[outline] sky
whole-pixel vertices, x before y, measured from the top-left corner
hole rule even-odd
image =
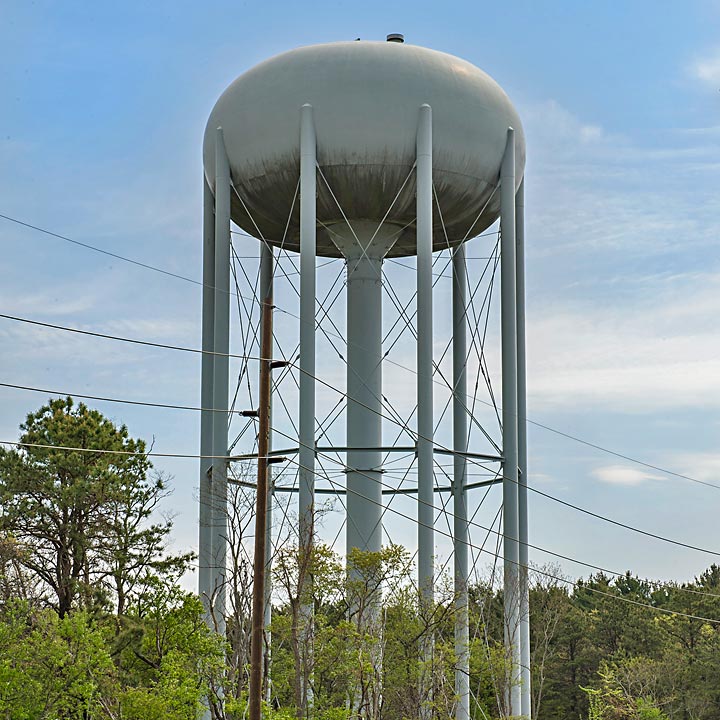
[[[530,483],[543,492],[633,526],[720,553],[717,519],[720,490],[628,461],[622,455],[720,486],[720,104],[720,3],[714,0],[680,3],[472,2],[157,3],[4,2],[0,27],[0,90],[0,213],[198,281],[201,277],[201,143],[206,120],[217,97],[234,78],[265,58],[297,46],[358,37],[381,40],[390,32],[403,32],[407,41],[457,55],[481,67],[499,82],[518,109],[526,134],[528,394]],[[5,314],[187,347],[200,347],[200,287],[69,244],[0,218],[0,306]],[[199,405],[200,367],[198,356],[83,337],[0,319],[0,381],[52,390],[172,404]],[[595,565],[659,579],[689,581],[719,556],[675,546],[616,527],[530,493],[531,543]],[[94,406],[163,453],[198,454],[198,413],[95,402]],[[171,475],[174,492],[164,509],[175,516],[174,544],[181,549],[197,548],[197,460],[157,458],[156,468]],[[0,387],[0,440],[16,440],[23,417],[46,401],[47,395]],[[588,568],[531,549],[534,563],[556,562],[568,577],[587,575]],[[491,522],[500,491],[490,497],[477,522]],[[399,294],[411,290],[412,273],[397,278]],[[494,385],[500,387],[496,353],[490,352]],[[254,254],[254,241],[239,238],[237,247]],[[389,368],[385,383],[404,378]],[[287,317],[278,326],[294,337]],[[437,316],[438,336],[449,330]],[[612,455],[566,436],[614,451]],[[327,377],[339,378],[327,362]],[[292,309],[290,291],[282,299]]]

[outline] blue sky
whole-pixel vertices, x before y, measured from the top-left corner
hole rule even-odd
[[[720,2],[581,3],[577,2],[435,3],[153,3],[4,2],[0,41],[2,108],[0,142],[0,212],[85,242],[200,279],[201,143],[206,119],[217,97],[236,76],[266,57],[295,46],[341,39],[382,39],[388,32],[404,32],[407,41],[462,56],[487,71],[505,88],[518,109],[527,134],[528,352],[529,415],[532,419],[616,451],[720,485],[720,251]],[[0,220],[0,305],[5,313],[197,348],[200,340],[200,293],[197,287],[84,250]],[[534,427],[530,428],[531,480],[543,491],[651,531],[720,551],[716,517],[720,491],[672,478]],[[2,381],[68,391],[190,405],[200,404],[198,358],[86,339],[0,321]],[[659,578],[689,579],[718,558],[644,539],[531,495],[533,543],[607,567]],[[199,428],[196,414],[98,403],[98,407],[164,452],[197,453]],[[171,509],[177,516],[176,542],[184,548],[195,545],[197,462],[177,459],[156,463],[175,477]],[[14,440],[24,414],[40,405],[44,396],[0,389],[0,439]],[[574,576],[588,571],[563,561],[562,571]],[[538,564],[551,559],[535,551]]]

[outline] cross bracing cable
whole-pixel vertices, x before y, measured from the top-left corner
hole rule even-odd
[[[204,287],[206,284],[191,278],[99,248],[90,244],[81,242],[60,234],[0,213],[0,217],[11,222],[96,252],[102,253],[126,262]],[[550,432],[600,451],[659,472],[719,489],[720,487],[637,459],[629,456],[603,447],[530,419],[526,419],[526,422]],[[415,373],[413,369],[391,360],[387,359],[385,361],[405,371]],[[299,316],[283,308],[276,306],[276,310],[299,320]],[[135,342],[162,347],[172,347],[156,343],[147,343],[125,339],[129,342]],[[495,231],[477,236],[478,237],[495,235]],[[9,319],[22,319],[4,315],[0,316]],[[200,350],[186,350],[192,352],[204,352]],[[242,235],[248,235],[235,231],[230,231]],[[447,384],[437,381],[433,381],[441,385]],[[71,329],[54,326],[59,329]],[[215,355],[213,351],[204,351]],[[478,400],[484,404],[493,404]],[[215,289],[211,284],[206,286]]]
[[[346,224],[361,249],[363,256],[367,258],[367,249],[379,231],[405,186],[416,166],[414,164],[400,188],[391,202],[389,207],[366,246],[361,243],[351,223],[319,166],[318,171]],[[384,284],[388,291],[388,296],[398,312],[399,318],[405,321],[405,329],[409,329],[412,335],[416,338],[416,332],[412,324],[412,317],[407,316],[407,309],[409,302],[404,308],[391,283],[385,282]],[[473,228],[491,200],[498,186],[496,184],[490,196],[476,217],[473,223],[461,241],[461,243],[467,239]],[[494,442],[487,432],[477,421],[474,415],[470,415],[471,422],[477,424],[490,443],[499,451],[498,445]],[[444,376],[439,363],[442,363],[442,357],[438,363],[433,362],[433,372],[437,373],[445,382],[449,388],[450,385]],[[378,278],[381,282],[386,276],[385,272],[381,268],[378,274]],[[400,337],[400,334],[389,350],[388,349],[383,357],[387,358],[388,354]],[[492,388],[490,388],[490,395],[495,404]],[[445,231],[444,233],[449,248],[450,244]],[[439,259],[440,254],[433,262],[433,267]],[[449,258],[445,268],[450,264],[452,258]],[[443,354],[443,358],[450,345],[449,343]],[[337,328],[331,319],[334,328],[337,332]],[[327,337],[327,333],[321,327],[321,329]],[[394,328],[398,321],[396,321],[392,328]],[[481,281],[482,280],[478,280],[478,287]],[[438,280],[433,283],[434,287]],[[351,273],[350,268],[347,273]],[[390,404],[391,409],[394,411]]]
[[[389,291],[389,297],[399,314],[399,318],[395,322],[393,329],[400,319],[405,320],[405,328],[410,330],[411,334],[416,338],[416,333],[415,329],[412,325],[412,316],[408,317],[407,312],[407,308],[412,301],[412,297],[408,304],[403,307],[391,283],[386,282],[385,285]],[[320,175],[337,206],[345,222],[360,246],[364,256],[366,256],[366,250],[360,242],[350,222],[321,170],[319,170]],[[433,372],[437,374],[444,382],[447,387],[454,390],[442,372],[440,365],[451,344],[451,340],[445,349],[441,358],[437,363],[433,361]],[[473,413],[468,413],[472,424],[476,424],[480,429],[490,443],[499,451],[498,446],[490,436],[482,425],[478,423]],[[492,198],[497,188],[497,184],[493,189],[493,191],[490,196],[461,242],[465,241]],[[483,373],[487,380],[492,403],[495,408],[495,414],[499,417],[492,388],[489,384],[489,377]],[[443,225],[443,231],[449,250],[450,244],[445,228],[444,221],[441,214],[440,218]],[[410,175],[409,173],[400,190],[391,203],[390,208],[393,206],[408,179]],[[376,235],[385,219],[390,211],[389,209],[376,229],[375,233]],[[378,280],[387,279],[385,272],[381,268]],[[478,282],[477,287],[479,287],[482,280],[489,265],[489,262]],[[389,351],[382,357],[386,358],[392,348],[398,340],[400,336],[399,334]],[[448,267],[452,260],[450,256],[443,271]],[[439,253],[434,261],[433,259],[433,267],[440,257]],[[472,338],[472,344],[475,348],[475,337],[473,333]],[[483,353],[480,353],[480,363],[482,366]],[[474,296],[474,291],[470,299],[471,304]],[[392,328],[386,335],[386,338],[392,332]],[[438,280],[433,283],[434,287]],[[493,278],[495,269],[493,268]],[[417,295],[417,290],[413,297]],[[437,203],[437,194],[435,198]],[[391,407],[391,403],[387,404]]]
[[[102,249],[88,243],[81,242],[39,226],[26,222],[5,214],[0,213],[0,218],[16,224],[65,241],[84,248],[107,255],[119,260],[200,286],[206,286],[201,281],[185,276]],[[609,454],[637,465],[660,472],[664,474],[718,489],[720,486],[688,476],[607,448],[526,417],[526,422],[547,431],[604,453]],[[408,372],[415,372],[411,369],[391,360],[386,361]],[[275,307],[279,311],[299,319],[297,315],[280,307]],[[496,235],[495,231],[475,236],[480,237]],[[237,231],[231,231],[251,238],[258,239],[248,234]],[[479,399],[482,404],[491,404]],[[9,317],[1,314],[0,317]]]

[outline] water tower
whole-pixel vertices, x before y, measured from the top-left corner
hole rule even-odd
[[[279,249],[299,254],[299,382],[296,449],[299,477],[300,537],[311,543],[316,477],[316,390],[323,379],[316,372],[316,259],[344,258],[346,269],[346,445],[334,448],[345,456],[346,547],[380,550],[383,501],[383,457],[393,450],[383,438],[382,264],[389,259],[416,256],[416,416],[418,589],[424,601],[432,600],[435,556],[433,457],[440,449],[434,440],[433,375],[433,254],[448,247],[452,251],[453,357],[453,474],[452,481],[456,632],[458,720],[470,718],[467,592],[468,570],[468,526],[467,461],[474,455],[467,444],[469,413],[465,369],[468,317],[465,242],[501,219],[502,453],[493,459],[502,466],[506,642],[515,677],[508,701],[511,715],[530,716],[529,635],[527,616],[527,565],[523,233],[523,180],[526,148],[520,119],[507,96],[494,80],[472,64],[450,55],[405,43],[395,34],[385,42],[353,41],[303,47],[274,57],[247,71],[226,89],[211,112],[204,139],[205,206],[204,213],[202,407],[200,497],[200,592],[222,611],[226,545],[231,221],[258,240],[261,252],[260,298],[272,297],[274,253]]]

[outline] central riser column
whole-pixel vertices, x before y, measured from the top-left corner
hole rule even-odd
[[[382,368],[382,302],[381,259],[362,255],[358,257],[349,257],[347,261],[347,442],[348,448],[378,448],[382,446]],[[366,551],[380,552],[382,539],[382,481],[380,472],[381,456],[379,450],[352,450],[347,452],[347,549],[356,548]]]

